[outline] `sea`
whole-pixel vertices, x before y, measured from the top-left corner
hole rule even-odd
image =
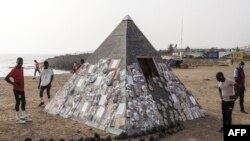
[[[16,60],[18,57],[22,57],[24,61],[23,65],[24,69],[24,76],[34,76],[34,70],[35,66],[34,64],[34,60],[36,60],[40,63],[44,62],[45,60],[49,58],[52,58],[57,55],[47,54],[0,54],[0,77],[5,77],[11,70],[16,64]],[[53,69],[54,70],[54,74],[61,74],[70,73],[69,71]],[[37,72],[37,76],[39,75]]]

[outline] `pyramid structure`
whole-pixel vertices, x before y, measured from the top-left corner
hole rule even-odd
[[[104,41],[87,60],[81,67],[76,74],[74,74],[56,94],[46,106],[45,111],[49,113],[71,119],[87,125],[93,127],[118,135],[124,132],[129,135],[149,130],[155,127],[163,126],[167,128],[175,127],[180,122],[205,116],[206,112],[201,107],[191,93],[171,70],[165,65],[160,56],[155,49],[135,24],[129,16],[126,16],[110,35]]]

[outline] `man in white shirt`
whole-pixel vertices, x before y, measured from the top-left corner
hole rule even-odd
[[[216,77],[219,82],[218,87],[219,85],[219,90],[220,96],[222,100],[222,108],[223,124],[223,128],[226,125],[231,125],[232,121],[232,111],[234,107],[234,102],[236,97],[235,96],[234,87],[239,87],[239,85],[231,79],[225,78],[222,72],[218,72],[216,75]],[[222,127],[220,130],[220,132],[222,132],[224,131]]]
[[[40,75],[40,79],[38,87],[39,90],[40,88],[40,93],[41,103],[38,105],[40,106],[44,105],[43,94],[44,91],[46,88],[47,92],[48,99],[50,99],[50,95],[51,83],[52,83],[54,74],[52,69],[48,67],[50,66],[49,65],[48,61],[45,61],[44,63],[44,67],[41,71]]]

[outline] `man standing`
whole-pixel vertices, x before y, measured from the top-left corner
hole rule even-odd
[[[80,63],[77,67],[77,70],[81,68],[80,67],[84,64],[84,59],[82,59],[81,58]]]
[[[35,66],[35,70],[33,79],[35,79],[37,71],[40,75],[39,64],[37,61],[38,60],[34,60]]]
[[[83,65],[85,61],[83,60],[85,59],[81,59],[80,61],[82,66]]]
[[[9,84],[13,85],[13,90],[16,102],[15,106],[16,114],[16,123],[20,123],[21,124],[32,121],[32,119],[25,114],[25,108],[26,102],[25,98],[24,85],[24,81],[23,66],[22,68],[23,63],[23,59],[20,57],[18,58],[17,59],[17,64],[5,78],[5,79]],[[20,114],[19,110],[21,104],[21,108],[22,112]],[[11,81],[10,79],[11,78],[15,81]]]
[[[235,82],[236,82],[241,86],[239,90],[239,97],[240,107],[240,111],[247,114],[247,113],[244,108],[244,101],[245,85],[245,76],[244,69],[243,69],[245,64],[244,63],[242,60],[239,65],[239,67],[237,67],[234,71],[234,76]]]
[[[222,110],[223,122],[223,126],[220,130],[220,132],[223,132],[223,127],[226,125],[231,125],[232,121],[232,112],[234,105],[235,98],[234,87],[239,87],[237,83],[234,82],[234,81],[224,77],[223,73],[222,72],[218,72],[216,75],[217,81],[219,81],[219,90],[220,96],[222,100]]]
[[[73,67],[72,72],[73,74],[76,73],[77,69],[78,69],[78,65],[76,61],[73,63]]]
[[[41,103],[38,105],[40,106],[44,105],[43,94],[44,90],[46,89],[47,91],[47,95],[49,100],[50,98],[50,94],[51,84],[53,80],[53,76],[54,74],[52,69],[48,67],[50,66],[49,65],[48,61],[45,61],[44,63],[44,67],[41,71],[40,75],[40,79],[38,87],[39,90],[40,88],[40,93]]]

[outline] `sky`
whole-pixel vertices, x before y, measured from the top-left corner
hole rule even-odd
[[[166,49],[171,44],[177,44],[180,49],[182,20],[183,22],[183,44],[182,48],[189,46],[192,48],[209,48],[213,47],[226,48],[232,48],[238,46],[246,46],[250,44],[250,0],[0,0],[0,54],[61,54],[94,51],[116,27],[128,13],[136,24],[156,49]]]

